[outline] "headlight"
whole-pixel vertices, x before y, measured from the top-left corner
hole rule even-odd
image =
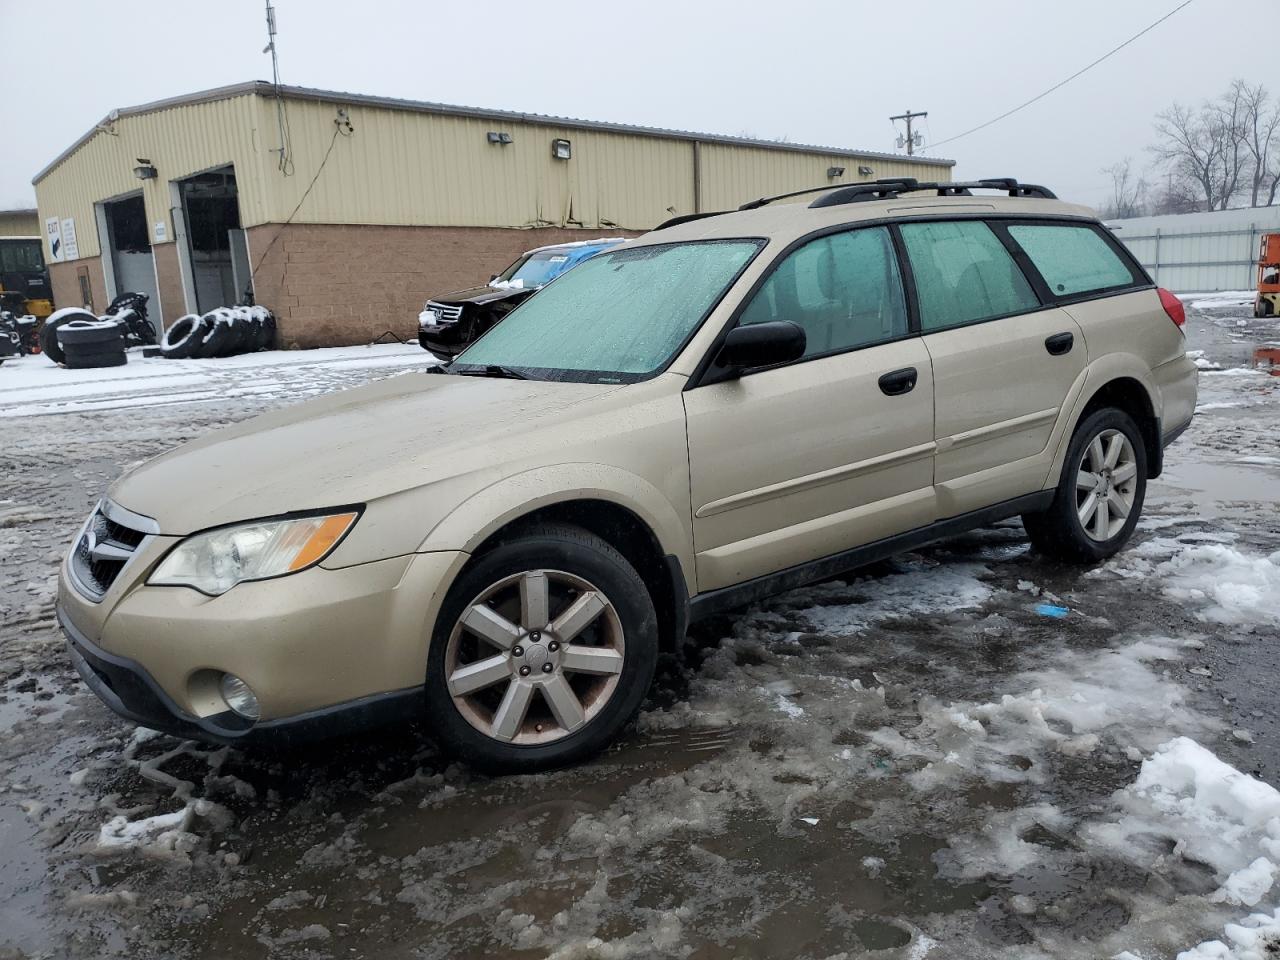
[[[323,559],[353,525],[358,516],[354,511],[342,514],[250,523],[195,535],[180,543],[165,558],[147,582],[154,585],[185,585],[215,596],[223,594],[238,583],[280,576],[307,568]]]

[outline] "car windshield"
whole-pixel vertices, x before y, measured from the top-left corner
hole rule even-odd
[[[595,255],[519,306],[454,361],[453,368],[505,367],[535,378],[595,382],[633,382],[653,375],[671,360],[762,246],[759,240],[725,240],[619,248]]]
[[[568,253],[561,251],[539,251],[528,255],[517,261],[490,283],[491,286],[500,287],[510,286],[528,288],[538,287],[547,283],[565,269],[569,259]]]

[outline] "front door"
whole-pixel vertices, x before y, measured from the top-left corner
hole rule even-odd
[[[1043,484],[1051,455],[1047,445],[1072,386],[1083,371],[1087,360],[1082,330],[1062,308],[1044,305],[995,228],[979,220],[906,223],[900,228],[911,265],[917,294],[923,337],[934,371],[936,461],[935,474],[940,518],[954,516],[1039,490]]]
[[[782,259],[743,311],[738,323],[791,320],[806,329],[807,346],[804,358],[784,366],[746,372],[742,377],[690,389],[684,393],[688,430],[694,537],[699,591],[735,584],[929,523],[935,518],[932,487],[934,403],[929,355],[921,340],[909,332],[901,279],[887,227],[873,227],[828,235],[805,244]]]

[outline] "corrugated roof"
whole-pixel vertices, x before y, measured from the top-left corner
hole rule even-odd
[[[795,152],[818,153],[862,159],[905,161],[940,167],[954,167],[955,160],[904,155],[819,145],[803,144],[608,122],[594,121],[540,114],[479,108],[397,98],[365,95],[303,87],[281,85],[277,91],[285,98],[500,121],[514,121],[573,129],[581,129]],[[250,81],[113,110],[35,175],[31,183],[37,183],[73,154],[105,125],[122,118],[188,105],[222,100],[244,95],[275,96],[278,88],[268,81]]]

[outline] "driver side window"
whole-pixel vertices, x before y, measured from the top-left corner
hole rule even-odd
[[[793,251],[776,267],[741,315],[740,325],[779,320],[793,321],[805,329],[807,340],[804,358],[858,348],[907,335],[908,331],[907,311],[897,261],[887,228],[875,227],[834,234],[816,239]]]

